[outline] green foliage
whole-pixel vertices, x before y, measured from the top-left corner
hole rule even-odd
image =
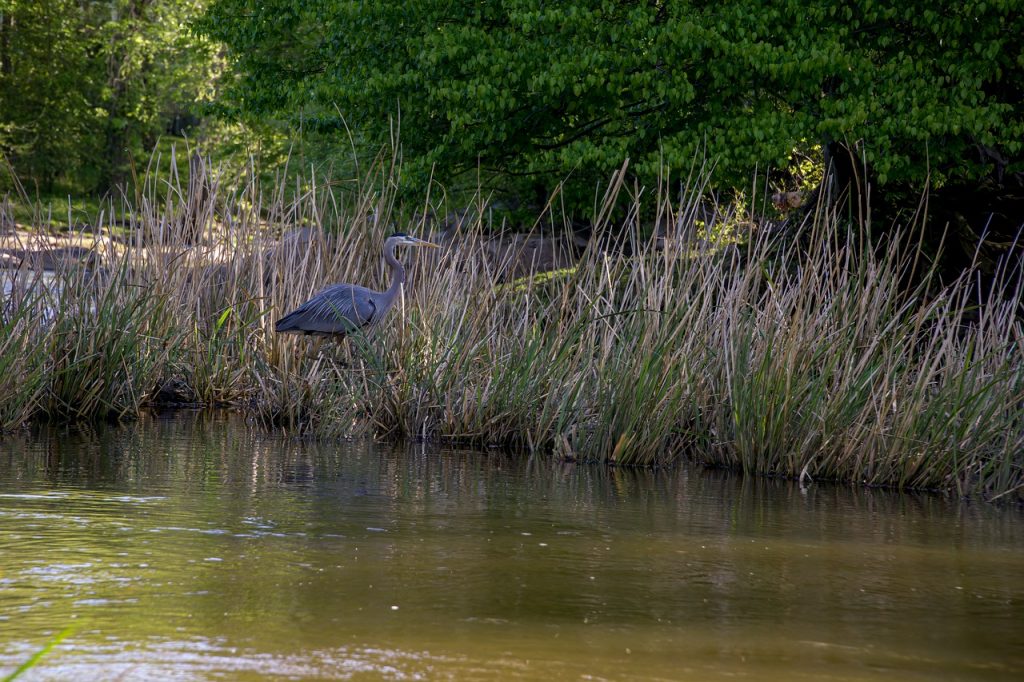
[[[69,0],[41,0],[37,2],[3,0],[0,4],[0,114],[0,150],[18,164],[19,173],[38,179],[45,186],[51,186],[66,165],[80,165],[96,154],[95,139],[88,137],[89,130],[95,125],[96,113],[90,101],[100,86],[98,69],[88,67],[92,59],[87,42],[79,35],[82,13],[77,3]]]
[[[834,141],[857,143],[880,181],[922,182],[929,173],[936,183],[981,177],[997,159],[1020,171],[1022,120],[1024,14],[1014,2],[968,2],[940,7],[888,0],[802,1],[585,0],[557,3],[528,0],[495,2],[441,1],[355,3],[339,0],[212,0],[201,30],[226,44],[237,77],[226,91],[225,110],[250,118],[287,116],[331,135],[343,135],[346,122],[374,149],[394,138],[393,118],[400,118],[407,187],[421,190],[432,175],[510,190],[526,198],[570,175],[592,182],[603,180],[629,156],[638,175],[652,180],[663,166],[686,169],[702,153],[718,161],[719,180],[742,187],[756,168],[785,167],[795,151]]]
[[[108,190],[128,178],[131,157],[140,158],[153,149],[159,135],[183,119],[193,119],[198,111],[197,102],[210,98],[217,69],[213,44],[188,32],[187,21],[204,9],[205,0],[111,0],[107,2],[80,2],[76,0],[0,0],[0,152],[8,157],[20,177],[33,181],[45,194],[62,186],[80,190]]]

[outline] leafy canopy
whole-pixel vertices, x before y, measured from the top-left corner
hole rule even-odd
[[[547,186],[571,174],[589,181],[604,178],[628,156],[639,175],[651,178],[663,164],[684,169],[701,153],[716,160],[721,180],[744,185],[755,168],[786,166],[794,150],[828,142],[858,143],[879,181],[941,182],[979,179],[996,162],[1021,170],[1024,14],[1018,1],[1003,0],[937,4],[887,0],[715,0],[572,0],[560,3],[537,0],[374,0],[213,0],[201,27],[227,45],[237,78],[225,93],[230,110],[241,117],[290,117],[309,128],[341,136],[344,121],[369,145],[385,144],[392,136],[391,117],[399,113],[407,179],[422,187],[434,167],[439,178],[477,180],[477,173],[506,188]]]
[[[77,189],[107,190],[126,178],[130,154],[138,158],[148,155],[173,118],[195,116],[197,100],[210,97],[216,72],[213,44],[188,32],[188,22],[203,10],[206,0],[0,0],[0,151],[13,165],[17,173],[51,191],[59,181]]]

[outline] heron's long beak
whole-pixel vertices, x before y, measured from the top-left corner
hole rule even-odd
[[[415,239],[415,246],[422,246],[432,248],[440,248],[440,245],[430,242],[416,238]]]

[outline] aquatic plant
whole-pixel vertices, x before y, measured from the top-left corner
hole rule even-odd
[[[11,682],[37,666],[43,658],[53,651],[60,643],[74,632],[75,627],[69,627],[56,634],[40,649],[19,666],[12,672],[3,678],[3,682]]]
[[[0,309],[0,397],[0,432],[13,429],[24,423],[37,411],[45,373],[41,347],[34,340],[36,324],[32,317],[34,299],[39,293],[17,286],[13,273],[2,273],[3,291],[9,292]]]

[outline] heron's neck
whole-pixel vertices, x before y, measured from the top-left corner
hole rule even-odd
[[[387,292],[389,295],[394,296],[398,294],[406,279],[406,271],[404,266],[399,262],[395,256],[395,245],[391,244],[385,249],[384,258],[392,273],[392,282]]]

